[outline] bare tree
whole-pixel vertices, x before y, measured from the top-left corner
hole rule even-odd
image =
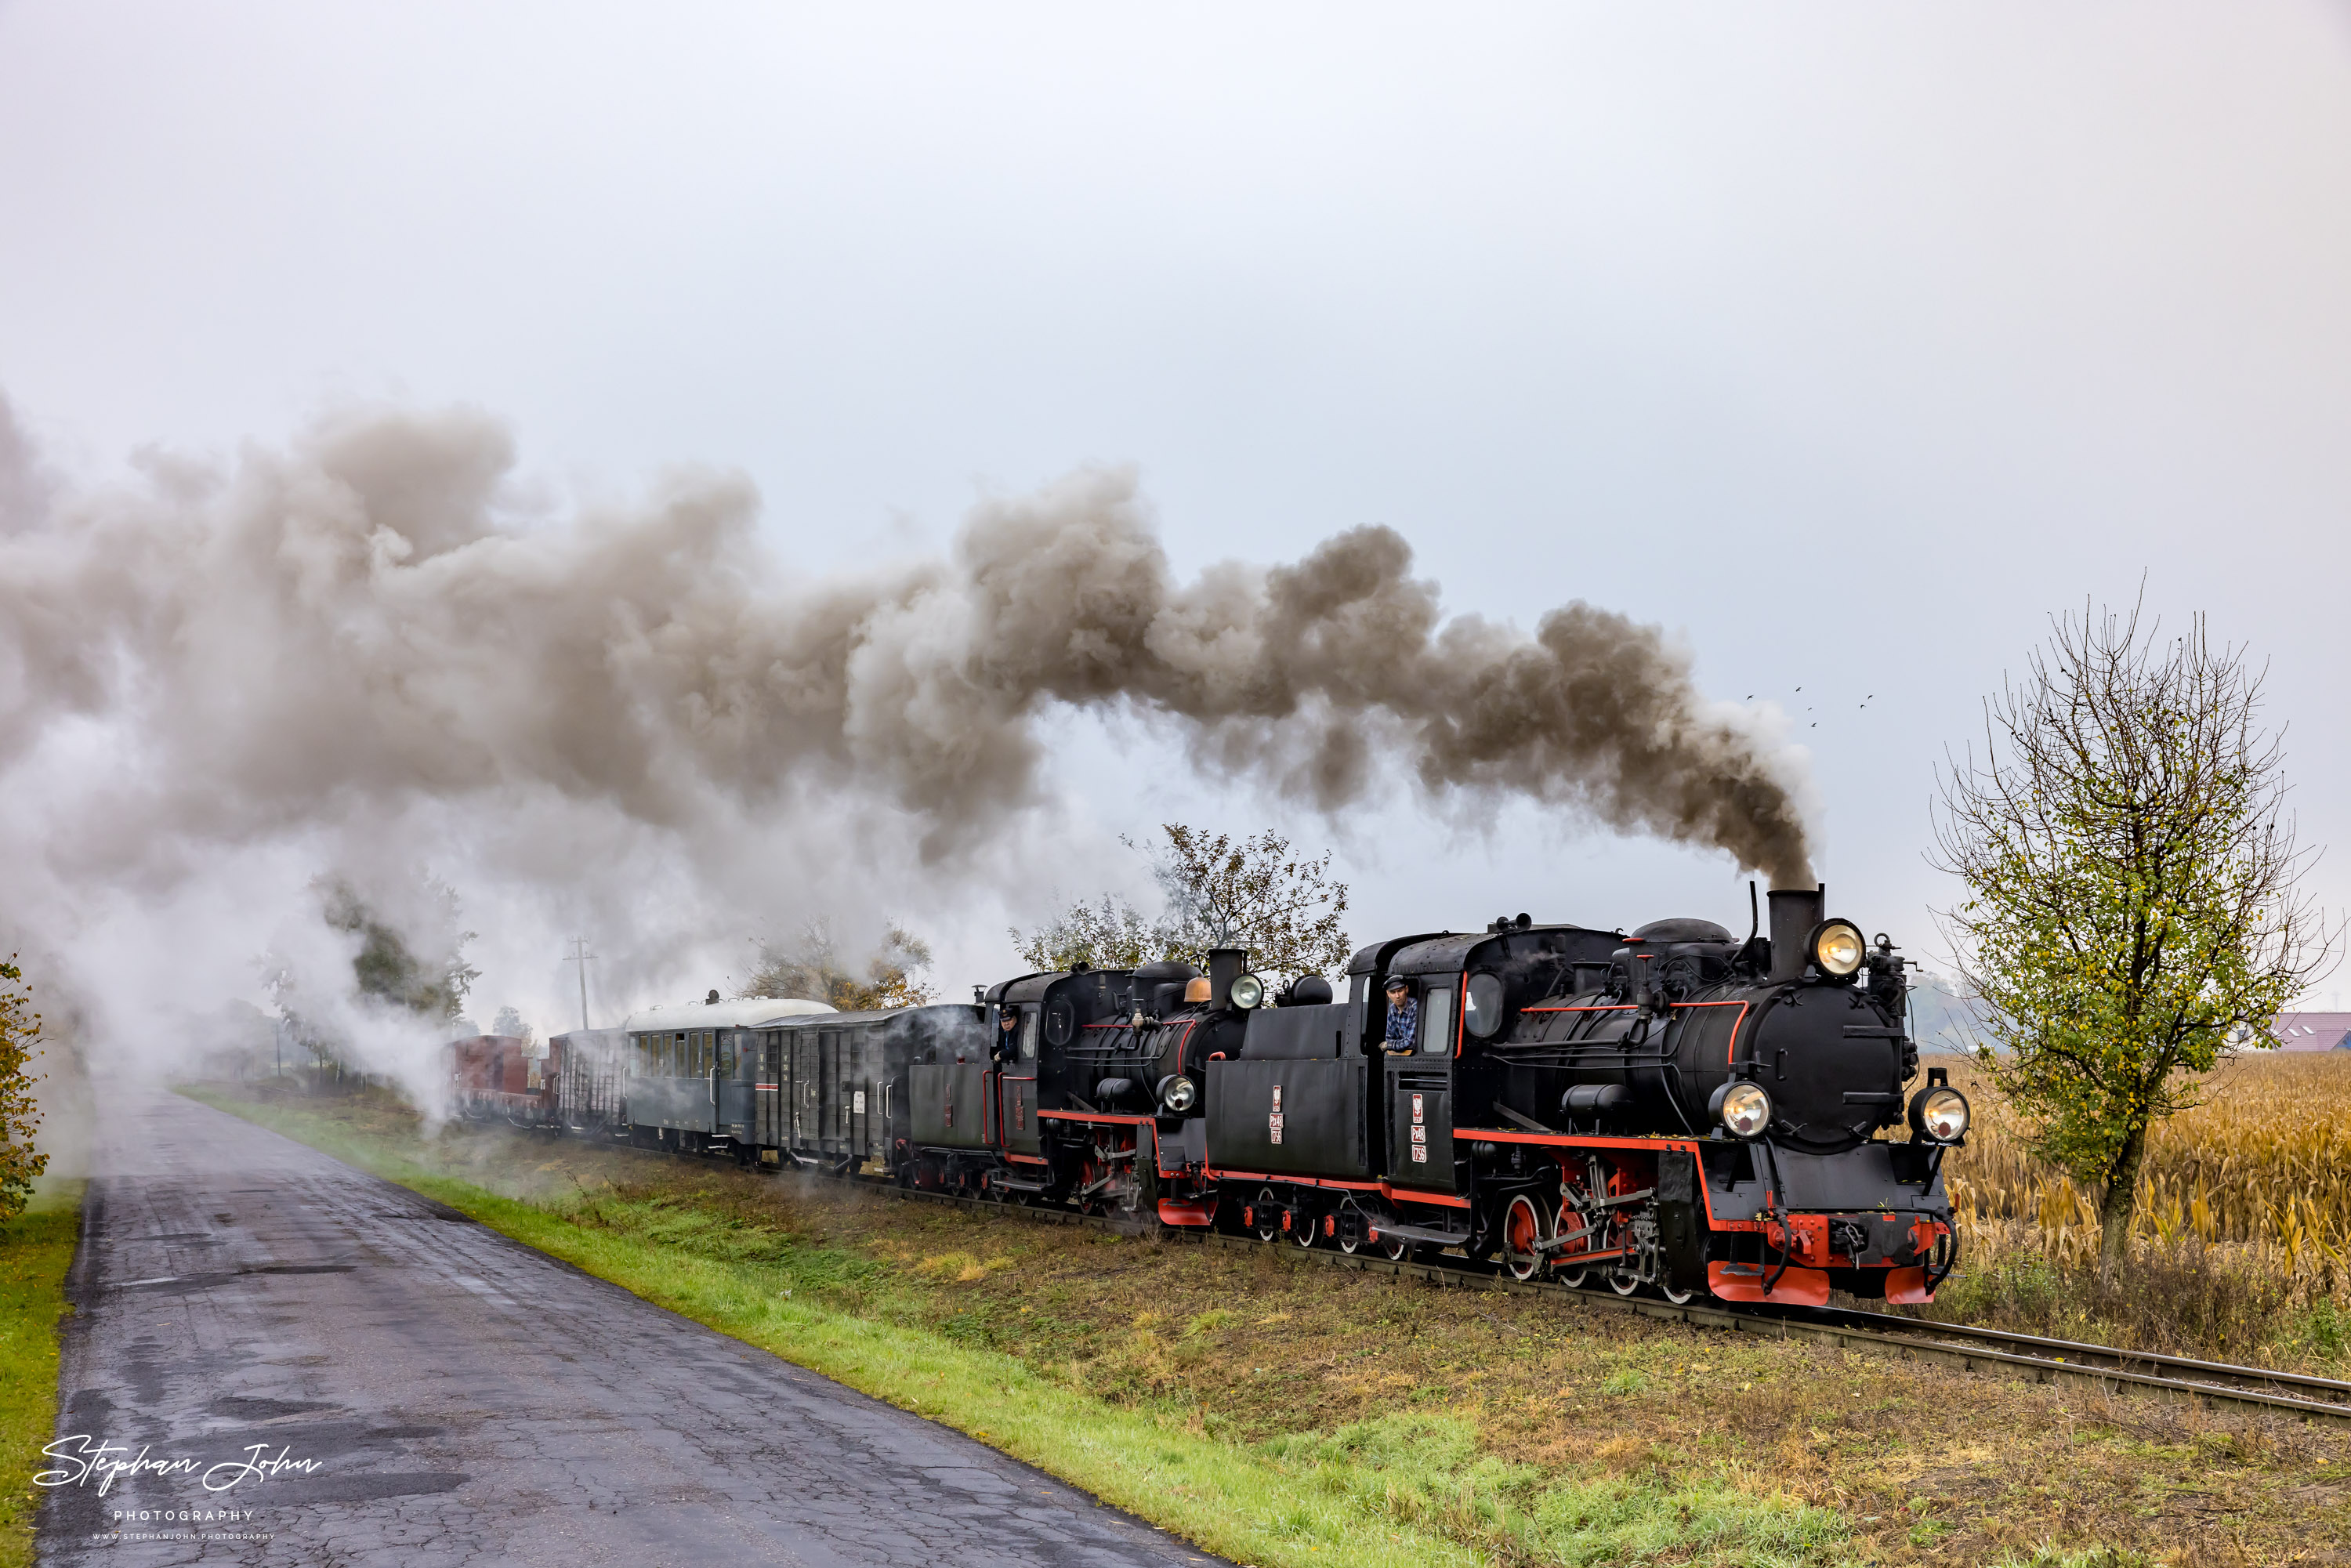
[[[2037,1151],[2102,1193],[2103,1254],[2111,1261],[2126,1253],[2150,1126],[2195,1103],[2200,1077],[2237,1041],[2266,1047],[2274,1013],[2333,963],[2336,933],[2296,887],[2314,852],[2297,847],[2282,774],[2282,737],[2261,728],[2262,677],[2240,647],[2212,647],[2200,615],[2187,634],[2167,641],[2132,612],[2063,618],[2022,679],[1986,702],[1985,757],[1954,761],[1943,778],[1938,835],[1941,865],[1965,883],[1965,900],[1941,915],[1966,978],[1991,1014],[1980,1055],[1997,1087],[2029,1117]]]

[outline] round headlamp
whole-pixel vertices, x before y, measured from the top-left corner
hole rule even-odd
[[[1718,1088],[1710,1098],[1709,1113],[1729,1134],[1741,1138],[1758,1137],[1769,1127],[1773,1113],[1770,1094],[1759,1084],[1750,1082],[1733,1082]]]
[[[1908,1117],[1914,1134],[1924,1141],[1940,1144],[1954,1144],[1964,1137],[1970,1121],[1970,1108],[1963,1093],[1947,1086],[1933,1086],[1920,1092],[1910,1103]]]
[[[1229,993],[1230,1004],[1238,1009],[1246,1010],[1257,1008],[1263,1002],[1266,993],[1265,983],[1253,974],[1242,974],[1231,983]]]
[[[1810,944],[1811,959],[1823,976],[1834,979],[1847,979],[1857,972],[1865,956],[1866,949],[1862,932],[1851,923],[1839,918],[1822,923],[1813,934]]]
[[[1158,1091],[1160,1100],[1167,1110],[1179,1114],[1189,1110],[1196,1101],[1197,1090],[1193,1081],[1184,1075],[1173,1075],[1161,1082]]]

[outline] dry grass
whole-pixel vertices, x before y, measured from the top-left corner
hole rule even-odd
[[[2339,1371],[2351,1346],[2351,1134],[2340,1113],[2351,1087],[2351,1054],[2256,1054],[2231,1061],[2210,1077],[2204,1103],[2158,1125],[2143,1173],[2129,1266],[2110,1273],[2097,1268],[2102,1235],[2095,1196],[2031,1153],[2017,1118],[1972,1064],[1947,1062],[1976,1109],[1977,1127],[1945,1168],[1963,1245],[1963,1265],[1936,1312],[2178,1353]]]

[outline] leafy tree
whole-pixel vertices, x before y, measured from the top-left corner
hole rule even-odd
[[[2199,1079],[2234,1042],[2269,1047],[2268,1021],[2332,960],[2335,935],[2294,888],[2312,852],[2297,849],[2281,774],[2281,742],[2258,726],[2262,678],[2237,647],[2212,648],[2200,616],[2189,634],[2165,642],[2130,614],[2064,618],[2022,678],[1986,703],[1986,756],[1953,764],[1944,779],[1938,836],[1943,865],[1965,883],[1966,898],[1943,917],[1961,953],[1963,975],[1990,1014],[1980,1055],[1995,1085],[2028,1116],[2036,1150],[2102,1195],[2103,1252],[2110,1261],[2126,1253],[2150,1126],[2197,1102]]]
[[[1167,904],[1161,918],[1149,921],[1114,894],[1104,894],[1098,904],[1081,900],[1031,934],[1010,933],[1023,959],[1040,968],[1066,968],[1078,958],[1098,967],[1123,967],[1154,958],[1172,957],[1204,966],[1209,949],[1246,946],[1256,971],[1274,980],[1341,971],[1353,950],[1342,924],[1349,890],[1328,877],[1329,854],[1311,859],[1294,855],[1289,841],[1270,830],[1238,841],[1181,824],[1162,824],[1166,843],[1155,861],[1155,875]]]
[[[322,881],[313,885],[322,901],[321,916],[328,926],[360,938],[351,966],[353,986],[360,999],[389,1009],[405,1010],[437,1024],[454,1024],[462,1015],[465,998],[479,971],[464,960],[463,948],[475,934],[456,929],[457,902],[455,892],[437,883],[425,883],[427,898],[440,906],[441,925],[448,934],[443,952],[420,957],[399,930],[340,881]],[[263,956],[264,978],[283,1019],[287,1038],[308,1052],[321,1082],[330,1067],[340,1076],[341,1041],[335,1028],[307,1012],[304,984],[287,961],[275,954]]]
[[[1167,923],[1151,921],[1116,894],[1103,893],[1098,904],[1081,900],[1026,936],[1016,929],[1010,933],[1022,961],[1035,971],[1068,970],[1081,963],[1095,968],[1131,968],[1154,960],[1176,955],[1176,937]]]
[[[534,1037],[531,1026],[525,1022],[516,1009],[509,1005],[501,1007],[496,1016],[489,1032],[494,1035],[519,1039],[528,1042]]]
[[[49,1155],[33,1148],[41,1118],[31,1090],[39,1078],[28,1070],[42,1027],[41,1016],[30,1010],[30,992],[12,955],[12,961],[0,963],[0,1223],[13,1218],[26,1208],[34,1181],[46,1170]]]
[[[461,1016],[468,991],[480,972],[463,960],[463,946],[476,935],[470,931],[455,934],[447,953],[424,960],[413,954],[400,932],[383,922],[347,884],[336,883],[328,887],[324,917],[329,927],[361,936],[360,946],[351,964],[359,994],[433,1019],[450,1021]],[[436,884],[429,891],[444,906],[452,930],[455,926],[456,899],[453,891]]]
[[[759,942],[760,965],[737,995],[741,998],[797,998],[824,1001],[845,1012],[923,1005],[934,999],[936,988],[921,976],[933,960],[928,944],[895,923],[890,924],[877,950],[865,961],[861,977],[840,955],[828,921],[810,920],[789,947]]]

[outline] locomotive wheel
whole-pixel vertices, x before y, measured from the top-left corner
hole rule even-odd
[[[1551,1227],[1544,1207],[1524,1193],[1513,1197],[1505,1211],[1500,1230],[1502,1261],[1512,1277],[1522,1281],[1531,1280],[1544,1270],[1544,1255],[1538,1248],[1550,1238]]]
[[[1623,1297],[1630,1297],[1638,1291],[1642,1283],[1638,1275],[1627,1270],[1612,1269],[1607,1275],[1607,1282],[1615,1293]]]
[[[1268,1186],[1261,1189],[1254,1201],[1251,1212],[1256,1235],[1262,1241],[1270,1243],[1278,1239],[1281,1234],[1279,1200],[1271,1188]]]
[[[1664,1298],[1669,1302],[1676,1305],[1685,1305],[1692,1301],[1697,1293],[1695,1291],[1680,1291],[1661,1281],[1658,1288]]]
[[[1558,1269],[1553,1276],[1559,1282],[1570,1288],[1582,1288],[1587,1280],[1587,1269],[1580,1268]]]
[[[1315,1247],[1321,1239],[1322,1217],[1302,1203],[1293,1214],[1289,1239],[1300,1249],[1310,1249]]]
[[[1377,1244],[1383,1256],[1392,1262],[1404,1262],[1415,1253],[1415,1244],[1403,1239],[1383,1233]]]

